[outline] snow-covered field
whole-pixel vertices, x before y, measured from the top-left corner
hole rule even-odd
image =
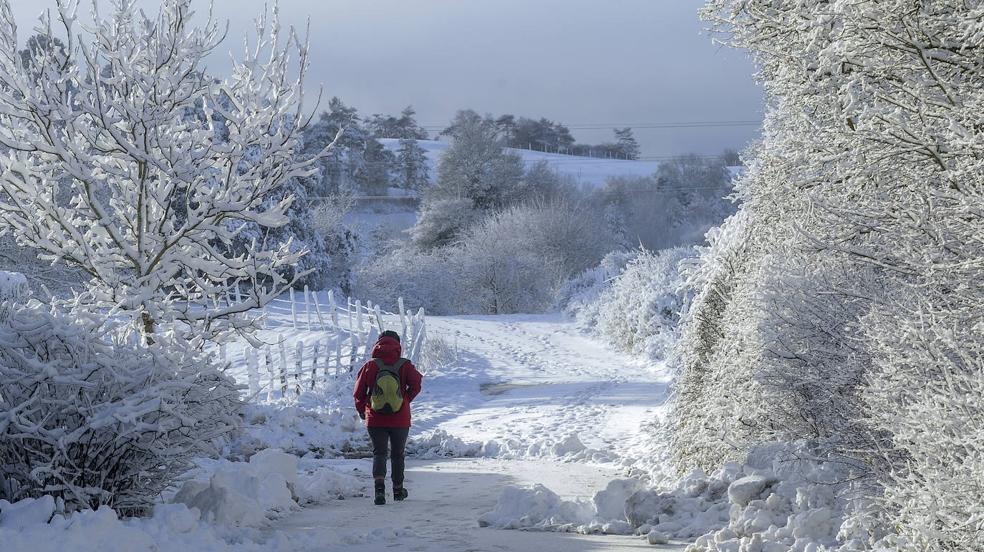
[[[637,177],[651,176],[658,170],[659,161],[638,161],[594,158],[543,152],[521,149],[507,148],[507,150],[520,156],[528,167],[540,161],[545,161],[551,169],[562,175],[572,177],[576,183],[595,187],[602,186],[607,178],[616,176]],[[430,164],[430,173],[433,178],[436,174],[436,168],[441,156],[449,147],[449,143],[435,140],[419,140],[418,143],[425,151]],[[380,139],[379,141],[388,149],[395,151],[399,148],[399,139]]]

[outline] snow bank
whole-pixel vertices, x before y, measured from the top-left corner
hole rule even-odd
[[[297,486],[297,457],[275,449],[267,449],[256,454],[247,462],[221,462],[206,482],[195,480],[186,482],[172,499],[172,503],[181,503],[198,510],[204,520],[227,526],[259,526],[275,515],[297,508],[294,492]]]
[[[729,464],[709,476],[700,470],[696,470],[679,480],[674,488],[668,491],[662,491],[651,489],[641,490],[629,496],[625,503],[625,516],[632,526],[638,528],[644,527],[650,532],[655,531],[670,538],[693,538],[721,527],[727,523],[729,510],[727,495],[730,484],[745,474],[737,464]]]
[[[650,489],[639,479],[614,480],[590,502],[566,501],[540,484],[528,489],[509,488],[503,493],[494,509],[479,518],[479,525],[501,528],[565,531],[584,533],[636,534],[657,545],[672,539],[696,539],[689,552],[809,552],[826,549],[843,551],[865,549],[878,536],[869,532],[866,525],[847,515],[849,503],[842,495],[851,474],[846,464],[802,459],[812,457],[808,445],[798,443],[793,445],[773,444],[756,448],[742,465],[730,463],[709,475],[698,469],[682,478],[669,490]]]
[[[443,430],[434,430],[424,432],[418,436],[412,436],[407,446],[407,453],[417,458],[428,459],[448,457],[478,457],[487,456],[485,444],[478,442],[467,442]]]
[[[563,500],[554,492],[542,485],[537,484],[530,488],[509,487],[504,490],[493,510],[482,515],[478,520],[479,526],[510,529],[571,530],[578,525],[587,523],[592,519],[594,512],[591,504],[584,502]]]
[[[612,480],[605,489],[596,493],[591,502],[565,500],[543,485],[537,484],[530,488],[510,487],[504,490],[493,510],[482,515],[479,519],[479,526],[507,529],[548,530],[592,534],[596,533],[613,534],[631,534],[635,528],[626,520],[625,505],[628,497],[643,487],[642,481],[631,479]]]
[[[515,439],[479,441],[466,441],[443,430],[438,429],[423,432],[418,436],[412,436],[407,446],[407,454],[420,459],[447,458],[490,457],[502,459],[516,459],[549,458],[567,462],[584,462],[605,463],[614,461],[615,457],[610,453],[587,447],[580,439],[576,433],[569,433],[558,436],[548,436],[535,439]]]
[[[852,550],[867,549],[874,536],[864,525],[849,521],[850,502],[843,495],[852,476],[850,466],[842,462],[814,460],[809,447],[801,443],[789,444],[775,444],[759,447],[751,452],[743,471],[746,475],[732,482],[728,488],[729,518],[726,526],[699,538],[690,550],[695,552],[745,550],[752,552],[810,552],[818,550]]]
[[[353,449],[368,449],[369,445],[365,430],[350,404],[351,399],[346,388],[346,399],[344,403],[324,392],[309,391],[301,395],[296,404],[288,405],[272,403],[247,405],[245,412],[244,436],[237,442],[235,452],[246,458],[261,449],[276,448],[300,457],[312,453],[319,457],[337,457]]]
[[[216,532],[215,528],[201,521],[197,511],[180,504],[158,505],[152,517],[121,520],[113,509],[104,506],[95,511],[87,510],[65,516],[55,514],[55,502],[49,495],[38,499],[25,499],[13,504],[0,499],[0,541],[4,550],[29,550],[33,552],[61,552],[67,550],[98,550],[102,552],[132,552],[136,550],[153,550],[159,552],[249,552],[273,549],[240,539],[232,545]]]
[[[340,471],[330,466],[320,466],[311,472],[299,474],[297,478],[296,492],[299,502],[305,504],[314,504],[321,503],[331,500],[365,495],[366,486],[363,481],[352,475]]]

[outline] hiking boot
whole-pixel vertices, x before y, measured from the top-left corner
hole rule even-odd
[[[408,497],[408,492],[406,488],[402,487],[394,487],[393,492],[393,496],[394,500],[398,501],[402,501]]]
[[[375,505],[383,505],[386,503],[385,494],[385,486],[383,482],[376,482],[375,487],[375,497],[374,501]]]

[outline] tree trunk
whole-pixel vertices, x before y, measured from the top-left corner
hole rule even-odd
[[[141,318],[143,326],[143,331],[146,344],[151,345],[154,343],[153,335],[155,332],[155,320],[150,316],[148,312],[144,311],[141,314]]]

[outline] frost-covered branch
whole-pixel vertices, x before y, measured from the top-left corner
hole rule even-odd
[[[205,61],[225,37],[225,28],[210,17],[202,26],[193,26],[190,0],[165,0],[157,17],[147,17],[130,2],[119,2],[107,18],[94,12],[91,27],[78,23],[78,1],[58,0],[53,19],[43,15],[40,28],[45,46],[18,52],[17,30],[7,1],[0,3],[0,143],[9,150],[0,158],[0,221],[20,242],[85,271],[91,279],[82,299],[90,305],[131,314],[146,334],[153,334],[160,323],[182,322],[212,338],[230,329],[247,327],[243,314],[267,302],[292,284],[282,274],[306,253],[288,243],[258,243],[246,253],[232,253],[231,242],[249,225],[272,229],[285,225],[292,197],[274,197],[288,179],[308,175],[333,144],[303,160],[295,156],[302,124],[303,82],[309,63],[307,44],[292,29],[282,30],[275,10],[257,20],[255,40],[247,45],[226,79],[218,80],[205,72]],[[228,296],[243,297],[242,301],[224,302]]]

